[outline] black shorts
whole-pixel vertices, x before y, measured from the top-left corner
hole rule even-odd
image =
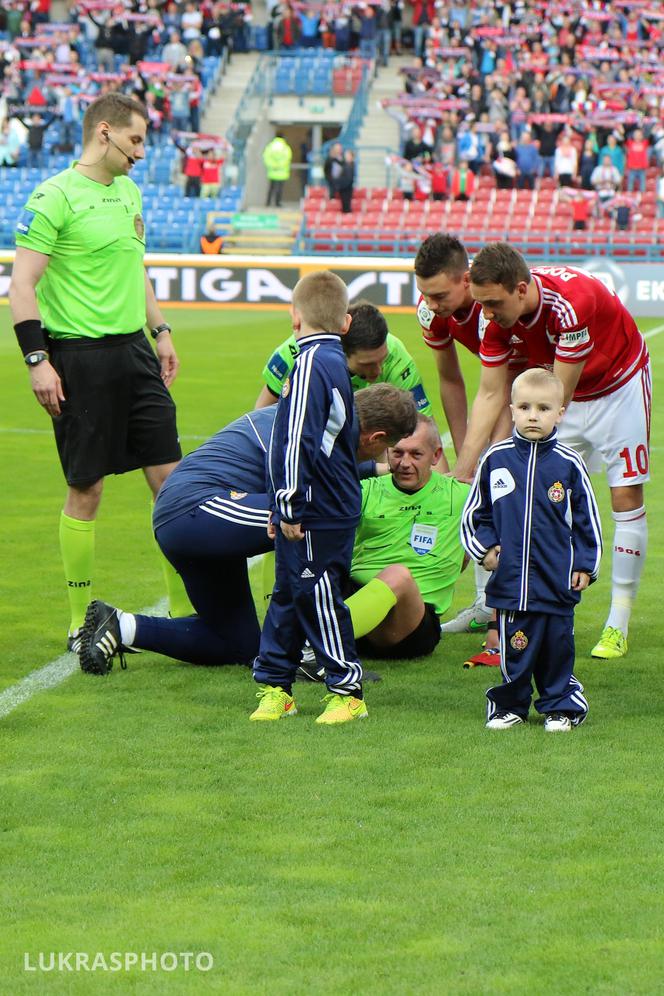
[[[356,640],[356,646],[358,653],[361,657],[386,660],[391,659],[410,659],[430,655],[441,640],[440,622],[434,606],[429,603],[425,603],[425,612],[420,623],[411,633],[398,643],[387,647],[382,647],[372,643],[366,636]]]
[[[53,419],[56,443],[67,484],[84,487],[94,483],[109,474],[118,474],[144,467],[161,465],[179,461],[182,455],[177,433],[175,405],[161,378],[159,363],[143,331],[94,339],[49,340],[50,361],[61,378],[65,400],[61,405],[61,414]]]
[[[425,612],[422,619],[416,628],[397,644],[387,647],[380,647],[370,641],[368,635],[355,640],[357,652],[362,657],[385,660],[390,659],[410,659],[431,654],[441,639],[440,621],[434,606],[429,603],[425,603]],[[348,598],[362,587],[349,577],[345,582],[343,588],[343,597]]]

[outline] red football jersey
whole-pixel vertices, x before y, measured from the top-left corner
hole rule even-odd
[[[482,315],[482,310],[478,302],[474,302],[466,317],[460,320],[453,316],[449,318],[443,318],[434,314],[425,304],[423,297],[420,297],[417,307],[417,316],[422,332],[425,343],[432,349],[441,350],[448,348],[454,340],[461,343],[474,354],[479,354],[481,338],[486,323]]]
[[[614,392],[647,364],[648,354],[645,342],[633,319],[620,300],[603,282],[589,273],[566,266],[532,267],[531,272],[538,288],[539,303],[535,312],[519,321],[508,330],[491,321],[485,328],[480,353],[481,362],[488,367],[506,364],[514,352],[527,354],[530,366],[551,366],[555,360],[574,364],[586,361],[573,397],[577,401],[584,401]]]
[[[485,330],[488,325],[479,302],[475,302],[464,318],[459,319],[454,316],[443,318],[434,314],[425,304],[423,297],[420,297],[417,308],[417,315],[425,343],[432,349],[441,350],[448,348],[455,341],[465,346],[471,352],[479,356]],[[516,344],[509,358],[510,367],[523,367],[528,360],[522,348]]]

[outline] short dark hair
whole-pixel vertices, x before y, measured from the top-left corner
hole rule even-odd
[[[353,396],[361,432],[384,432],[386,436],[386,444],[392,446],[401,439],[414,433],[418,422],[417,406],[412,393],[387,383],[379,383],[357,391]]]
[[[349,356],[361,350],[370,350],[378,348],[385,343],[388,333],[388,328],[386,320],[378,308],[370,302],[363,300],[359,300],[349,307],[348,312],[351,316],[352,320],[349,332],[341,339],[345,354]]]
[[[89,142],[97,125],[102,121],[107,121],[112,127],[128,127],[131,123],[132,115],[136,114],[149,123],[149,117],[145,108],[142,103],[124,94],[116,92],[111,92],[91,102],[85,112],[83,119],[83,145]]]
[[[442,272],[454,276],[460,276],[468,270],[469,264],[468,254],[462,242],[456,237],[448,233],[434,233],[426,238],[420,246],[415,259],[414,268],[415,274],[422,278],[430,278]]]
[[[491,284],[497,284],[505,288],[509,293],[513,293],[520,282],[530,283],[531,277],[529,268],[525,260],[518,251],[505,242],[489,243],[481,249],[474,258],[470,270],[470,277],[471,283],[480,286]]]
[[[419,413],[416,429],[421,425],[425,425],[427,429],[427,438],[429,443],[434,451],[440,447],[442,449],[442,442],[439,429],[436,422],[433,417]]]

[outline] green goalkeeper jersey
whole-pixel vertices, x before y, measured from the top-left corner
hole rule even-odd
[[[409,494],[396,487],[390,475],[362,481],[362,502],[361,519],[356,534],[351,571],[352,580],[363,586],[388,565],[401,563],[409,568],[425,602],[433,604],[439,616],[447,612],[452,601],[454,586],[461,572],[464,554],[459,537],[461,514],[470,489],[468,485],[434,472],[429,482],[418,491]]]
[[[146,321],[145,271],[143,264],[145,239],[139,187],[127,176],[118,176],[108,186],[92,180],[71,167],[41,183],[30,195],[17,225],[16,245],[50,256],[49,263],[36,288],[38,304],[43,325],[54,338],[97,337],[133,332],[143,327]]]
[[[432,414],[431,406],[415,363],[403,344],[396,336],[388,334],[386,342],[388,353],[376,383],[389,383],[412,393],[419,412],[428,415]],[[275,397],[279,397],[284,383],[294,366],[300,348],[294,335],[278,347],[268,361],[263,371],[263,378],[267,387]],[[369,386],[369,382],[356,375],[351,375],[353,391]]]

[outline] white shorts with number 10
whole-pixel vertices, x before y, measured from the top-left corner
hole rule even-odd
[[[559,427],[559,441],[579,452],[592,473],[606,466],[609,488],[643,484],[649,480],[649,446],[652,394],[651,370],[649,363],[616,392],[591,401],[570,403]]]

